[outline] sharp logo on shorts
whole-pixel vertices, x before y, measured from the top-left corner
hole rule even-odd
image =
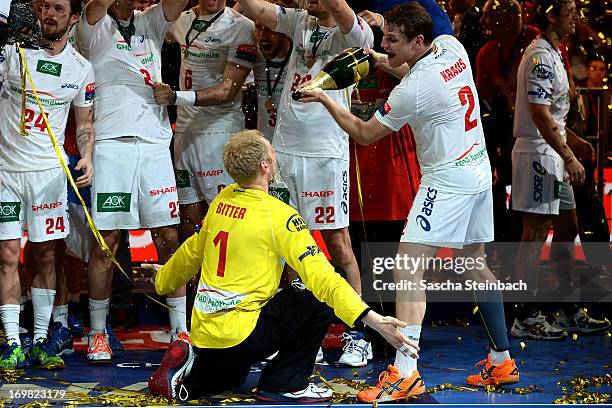
[[[198,177],[208,177],[217,176],[223,173],[225,171],[221,169],[218,170],[200,171],[199,171],[196,173]]]
[[[97,212],[130,212],[131,193],[116,192],[118,193],[97,193]]]
[[[533,200],[537,202],[542,203],[543,199],[543,185],[544,177],[547,173],[543,166],[537,161],[532,161],[532,167],[536,173],[533,179]]]
[[[168,187],[166,187],[164,188],[151,190],[150,193],[151,196],[155,196],[162,195],[168,193],[172,193],[177,191],[176,187],[172,186]]]
[[[344,213],[344,214],[348,214],[348,173],[345,169],[342,174],[342,198],[341,207]]]
[[[334,191],[315,191],[313,192],[301,192],[301,197],[303,198],[330,197],[334,195]]]
[[[298,257],[298,259],[300,262],[305,258],[308,256],[314,256],[322,252],[321,251],[316,245],[312,246],[307,246],[306,252],[305,252]]]
[[[62,206],[62,202],[55,202],[53,203],[47,203],[39,205],[32,205],[32,212],[35,212],[43,210],[54,209],[59,207]]]
[[[294,215],[290,216],[286,224],[286,227],[288,231],[293,232],[298,232],[307,228],[307,226],[305,222],[302,217],[298,214],[292,214]]]
[[[36,71],[39,72],[59,77],[61,74],[62,68],[62,64],[44,60],[38,60]]]
[[[417,224],[426,232],[430,231],[431,227],[430,223],[427,217],[431,216],[432,212],[433,212],[434,202],[437,196],[437,190],[432,188],[428,187],[426,196],[421,211],[424,215],[419,214],[416,218]]]
[[[20,202],[0,202],[0,222],[10,222],[19,221],[20,208],[21,204]]]
[[[175,172],[176,184],[178,188],[183,188],[190,187],[191,185],[190,181],[189,172],[186,170],[176,170]]]

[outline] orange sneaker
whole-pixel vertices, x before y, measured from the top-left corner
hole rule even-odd
[[[403,400],[411,396],[422,394],[425,390],[424,382],[416,369],[409,378],[402,377],[397,368],[390,364],[387,371],[382,372],[379,376],[379,380],[376,386],[367,390],[362,391],[357,394],[358,401],[367,403]]]
[[[171,339],[171,343],[178,340],[183,341],[191,345],[192,345],[189,332],[183,331],[184,332],[180,332],[172,334]]]
[[[467,384],[474,386],[497,385],[503,385],[514,384],[519,381],[519,373],[514,359],[505,360],[503,363],[497,366],[492,364],[489,353],[486,360],[483,360],[476,364],[475,369],[483,366],[479,374],[467,376]]]

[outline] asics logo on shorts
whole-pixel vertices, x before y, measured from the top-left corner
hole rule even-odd
[[[20,208],[21,202],[0,202],[0,222],[8,222],[19,221]]]
[[[532,161],[532,167],[536,173],[533,179],[533,200],[541,203],[543,200],[543,185],[544,177],[547,173],[546,171],[540,163],[536,161]]]
[[[426,215],[419,214],[416,218],[416,222],[426,232],[430,231],[431,227],[430,223],[427,217],[432,215],[434,206],[434,202],[437,196],[437,190],[432,188],[428,187],[426,197],[420,212]]]
[[[348,199],[348,173],[345,169],[342,174],[342,198],[341,207],[345,215],[348,213],[348,203],[347,205]]]

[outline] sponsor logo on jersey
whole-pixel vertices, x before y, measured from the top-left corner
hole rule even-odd
[[[196,175],[199,177],[210,177],[217,176],[223,173],[225,171],[222,169],[215,169],[217,170],[201,171],[196,172]]]
[[[383,117],[391,111],[391,106],[387,100],[385,103],[378,108],[379,113],[380,113]]]
[[[480,143],[474,143],[468,150],[457,159],[455,161],[455,166],[461,167],[471,163],[475,163],[480,162],[485,158],[487,154],[486,150],[486,146],[483,145],[474,152],[474,148],[480,145]]]
[[[43,210],[54,209],[59,207],[63,205],[62,202],[57,201],[59,202],[48,203],[37,205],[32,205],[32,212],[35,212]]]
[[[132,51],[132,47],[123,40],[119,40],[118,42],[117,40],[116,48],[120,50],[131,51]]]
[[[311,35],[309,41],[310,42],[315,44],[320,42],[327,38],[330,35],[331,31],[325,31],[315,30]]]
[[[234,308],[241,303],[247,296],[246,294],[238,293],[212,287],[200,282],[195,298],[194,307],[198,310],[206,314]]]
[[[97,193],[97,212],[130,212],[131,193],[115,192],[117,193]]]
[[[257,48],[255,45],[247,44],[243,44],[238,46],[235,56],[237,58],[248,62],[252,64],[256,63],[257,52]]]
[[[190,50],[192,49],[187,49],[187,51],[186,52],[188,56],[191,56],[195,58],[210,59],[219,59],[220,55],[218,53],[214,52],[197,52]]]
[[[178,188],[183,188],[190,187],[191,185],[190,181],[189,172],[186,170],[176,170],[175,172],[176,184]]]
[[[542,203],[543,199],[543,185],[544,177],[547,173],[544,167],[538,161],[532,161],[532,167],[535,172],[533,179],[533,200],[536,202]]]
[[[62,68],[62,64],[44,60],[38,60],[36,71],[42,73],[59,77],[61,74]]]
[[[467,67],[464,61],[460,57],[456,62],[449,67],[441,71],[440,70],[440,74],[444,80],[444,82],[448,82],[463,72]]]
[[[176,187],[174,186],[169,186],[171,187],[167,187],[158,189],[151,190],[150,193],[151,196],[156,196],[163,195],[169,193],[173,193],[177,191]]]
[[[538,88],[534,91],[528,91],[528,96],[533,96],[537,99],[543,99],[547,101],[551,101],[552,99],[552,94],[548,92],[548,91],[541,87],[536,87]]]
[[[334,195],[334,191],[315,191],[313,192],[301,192],[301,197],[304,198],[316,198],[320,197],[324,198],[326,197],[330,197]]]
[[[341,207],[344,213],[344,214],[348,214],[348,173],[347,171],[343,171],[342,176],[342,196]]]
[[[312,245],[314,246],[307,246],[306,251],[297,258],[300,262],[305,258],[309,256],[314,256],[322,252],[321,251],[316,245]]]
[[[289,204],[290,198],[290,194],[288,189],[284,187],[269,187],[269,194],[273,197],[285,203],[285,204]]]
[[[94,99],[95,93],[95,83],[90,83],[86,85],[85,90],[85,101],[88,102],[92,101]]]
[[[435,56],[436,54],[435,59],[442,57],[447,51],[447,49],[445,48],[440,49],[438,46],[434,45],[435,49],[434,52]]]
[[[61,83],[61,88],[74,89],[79,89],[79,86],[77,84],[63,83],[62,85]]]
[[[154,58],[154,54],[152,52],[148,54],[150,55],[146,57],[142,59],[141,60],[141,64],[144,65],[148,64],[153,62]]]
[[[19,221],[20,208],[21,204],[20,202],[0,202],[0,222],[10,222]]]
[[[222,39],[213,37],[212,36],[208,36],[208,37],[204,39],[204,43],[207,43],[218,44],[222,43]]]
[[[552,69],[549,65],[543,64],[538,62],[538,64],[537,62],[532,70],[532,74],[536,76],[536,78],[540,79],[541,80],[547,80],[551,82],[553,82],[555,77],[554,73]]]
[[[289,218],[286,223],[286,227],[288,231],[293,232],[298,232],[307,228],[307,226],[305,222],[302,217],[298,214],[294,214],[289,217]]]
[[[437,190],[430,187],[428,187],[426,196],[421,209],[421,214],[416,217],[416,221],[419,226],[426,232],[430,231],[431,227],[430,223],[427,217],[430,217],[433,212],[434,202],[437,196]]]

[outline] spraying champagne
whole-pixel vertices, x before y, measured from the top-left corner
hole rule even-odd
[[[292,94],[292,99],[297,100],[302,97],[302,90],[318,88],[325,90],[335,90],[345,88],[353,84],[366,77],[373,72],[374,62],[374,58],[370,55],[365,53],[364,48],[351,48],[346,50],[331,61],[327,63],[317,75],[303,87]]]

